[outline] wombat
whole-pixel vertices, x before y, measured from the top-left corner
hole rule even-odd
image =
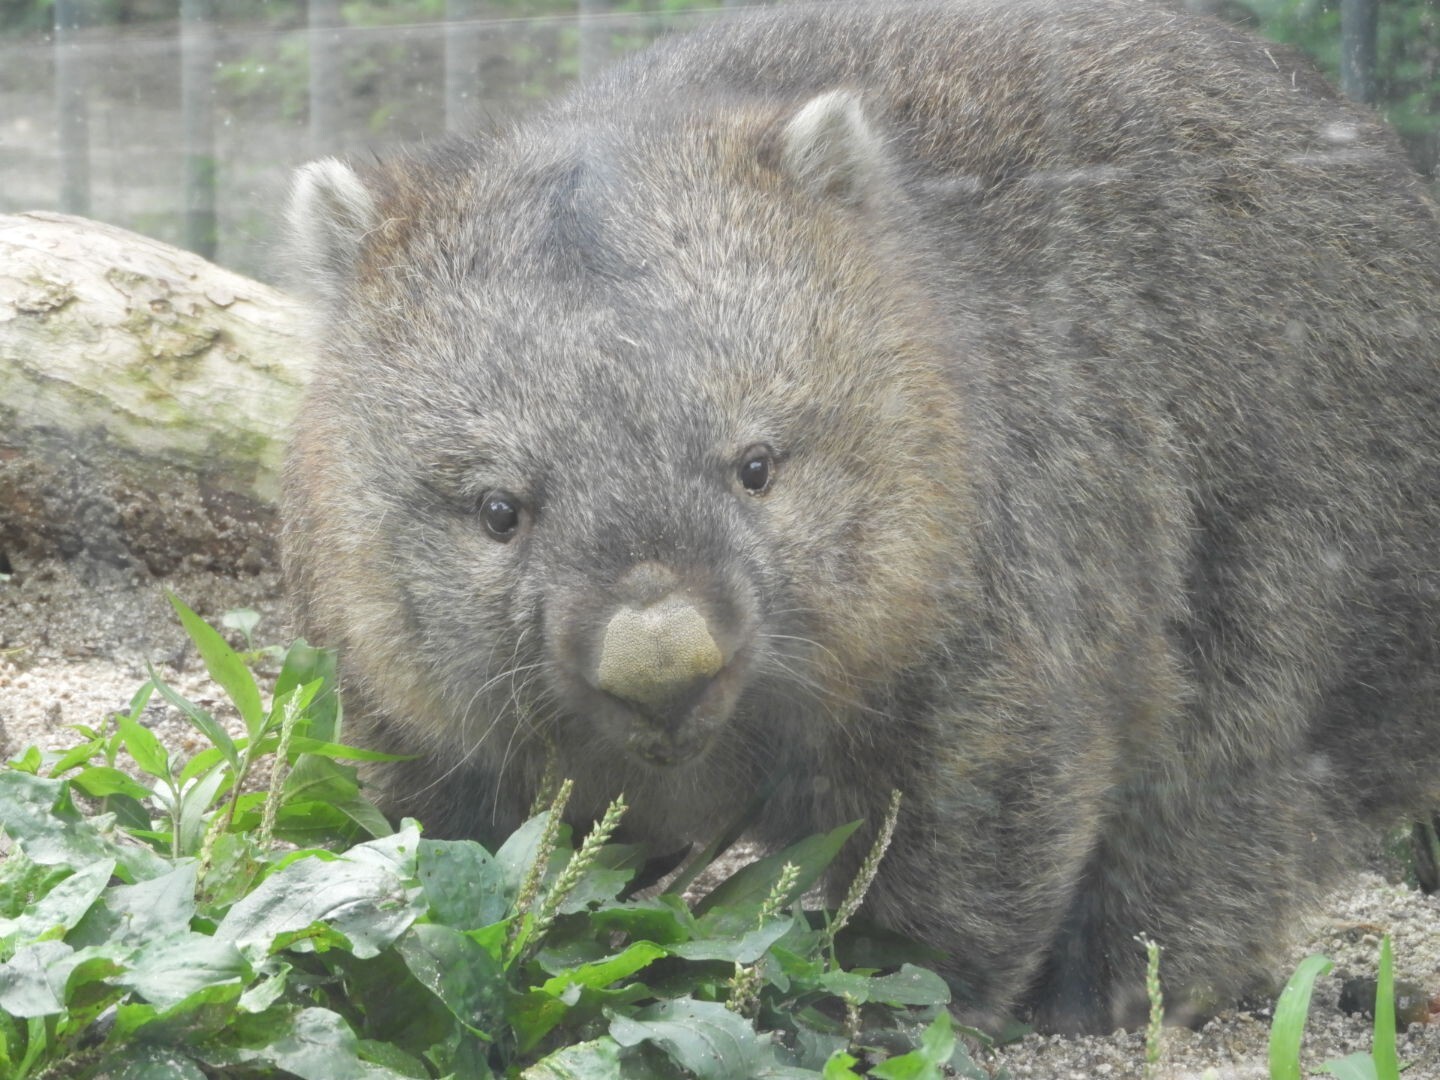
[[[631,832],[662,849],[709,833],[770,787],[757,835],[776,844],[882,811],[893,787],[905,793],[897,832],[867,902],[875,920],[941,949],[960,1013],[983,1022],[1014,1009],[1049,1030],[1107,1030],[1143,1017],[1144,933],[1162,945],[1166,1000],[1183,1020],[1269,983],[1276,945],[1370,825],[1439,797],[1440,237],[1436,210],[1392,135],[1369,110],[1343,103],[1298,56],[1215,22],[1124,0],[960,0],[956,2],[775,8],[660,43],[510,130],[359,167],[325,159],[300,171],[289,216],[319,310],[318,363],[288,464],[283,546],[302,628],[339,649],[352,740],[419,757],[370,774],[386,809],[419,817],[432,836],[502,837],[525,814],[550,752],[576,786],[569,813],[586,824],[623,791]]]

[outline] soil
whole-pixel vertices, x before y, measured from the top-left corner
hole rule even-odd
[[[69,724],[96,725],[110,712],[124,708],[147,675],[147,663],[188,696],[222,712],[220,697],[175,620],[163,593],[171,591],[212,622],[231,609],[250,606],[263,615],[256,641],[270,644],[289,640],[277,578],[273,571],[238,577],[187,569],[157,582],[142,569],[13,558],[12,573],[0,580],[0,752],[13,756],[32,744],[55,749],[75,741]],[[1299,928],[1281,979],[1308,952],[1323,952],[1335,961],[1334,972],[1318,982],[1302,1054],[1307,1069],[1370,1047],[1370,1020],[1342,1012],[1338,1004],[1344,979],[1374,975],[1381,934],[1393,936],[1397,978],[1417,985],[1421,997],[1440,998],[1440,896],[1427,896],[1387,877],[1387,863],[1377,854],[1329,897],[1323,909]],[[1147,1075],[1143,1036],[1134,1032],[1087,1038],[1032,1036],[996,1051],[986,1060],[996,1075],[1043,1080],[1080,1080],[1150,1076],[1158,1080],[1265,1078],[1270,1002],[1226,1011],[1198,1030],[1166,1028],[1159,1066]],[[1440,1015],[1431,1024],[1414,1023],[1399,1035],[1399,1054],[1407,1080],[1440,1080]],[[152,704],[144,719],[170,745],[192,753],[202,745],[178,714],[162,704]]]

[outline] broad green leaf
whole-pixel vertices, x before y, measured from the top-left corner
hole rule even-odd
[[[101,902],[70,937],[71,943],[79,946],[109,943],[137,947],[152,941],[186,931],[195,912],[196,869],[193,862],[187,861],[177,865],[167,873],[137,884],[114,886],[105,891]]]
[[[360,1039],[358,1043],[358,1053],[362,1061],[380,1065],[412,1080],[430,1080],[431,1074],[420,1059],[406,1052],[393,1044],[373,1039]]]
[[[826,1062],[822,1074],[823,1080],[862,1080],[859,1074],[854,1071],[852,1067],[859,1063],[858,1059],[844,1050],[836,1050]]]
[[[289,976],[293,969],[290,964],[280,963],[272,974],[247,987],[238,1002],[239,1010],[248,1013],[261,1013],[276,1003],[287,988]]]
[[[794,1039],[797,1065],[817,1071],[823,1070],[838,1053],[843,1053],[848,1048],[848,1039],[842,1034],[829,1034],[819,1032],[801,1025],[795,1033]]]
[[[949,1062],[955,1047],[953,1024],[948,1012],[941,1012],[922,1035],[921,1046],[912,1052],[889,1059],[870,1070],[870,1075],[878,1080],[942,1080],[944,1074],[941,1067]]]
[[[217,746],[212,746],[194,755],[184,766],[176,779],[182,785],[213,768],[219,763],[227,760],[225,753]],[[248,740],[239,740],[234,744],[236,750],[242,749],[248,744]],[[251,758],[256,759],[265,753],[263,741],[260,747]]]
[[[0,1011],[15,1017],[28,1018],[58,1014],[64,1011],[65,987],[72,971],[83,959],[69,945],[57,940],[45,940],[24,947],[18,950],[7,963],[0,965]]]
[[[504,881],[507,904],[515,900],[525,877],[536,857],[549,817],[547,810],[528,820],[512,833],[495,853]],[[559,848],[552,854],[546,876],[550,877],[562,869],[571,853],[566,850],[568,830],[561,827]]]
[[[369,814],[363,801],[339,806],[326,802],[288,802],[282,805],[276,816],[275,836],[287,842],[306,847],[336,846],[357,841],[373,835],[370,829],[388,828],[388,822],[371,806]],[[259,815],[258,811],[244,818],[243,828],[258,827]],[[357,823],[356,817],[362,818],[371,828],[365,828]]]
[[[146,879],[168,870],[170,866],[147,849],[128,843],[119,843],[109,830],[113,828],[113,818],[107,815],[84,819],[68,798],[68,781],[42,778],[12,770],[0,770],[0,822],[30,859],[39,864],[78,867],[108,858],[116,860],[118,873],[130,880]]]
[[[517,1048],[522,1055],[527,1054],[561,1024],[566,1024],[569,1031],[584,1030],[608,1008],[622,1011],[642,1001],[654,1000],[657,995],[653,989],[637,981],[628,982],[614,989],[597,988],[566,980],[552,994],[544,989],[533,989],[521,994],[512,995],[507,1008],[507,1020],[516,1037]]]
[[[610,1023],[609,1034],[623,1047],[633,1047],[645,1040],[663,1049],[676,1063],[702,1080],[754,1080],[761,1068],[762,1058],[758,1037],[747,1021],[718,1003],[697,1001],[686,998],[659,1003],[626,1016],[612,1010],[606,1010]]]
[[[496,1030],[503,1019],[507,984],[504,968],[490,953],[459,931],[436,924],[418,924],[409,928],[396,942],[397,951],[419,983],[436,995],[462,1024],[476,1033],[488,1035]]]
[[[769,920],[764,926],[747,932],[738,937],[714,937],[708,936],[673,946],[670,950],[676,955],[691,961],[722,960],[745,964],[751,964],[757,961],[771,946],[788,932],[792,924],[789,917]]]
[[[866,976],[850,972],[839,971],[828,973],[818,980],[819,985],[839,996],[851,996],[857,1003],[876,1002],[894,1006],[919,1006],[948,1004],[950,997],[949,987],[941,977],[932,971],[905,964],[898,973],[882,976]]]
[[[211,627],[173,594],[167,592],[167,597],[175,610],[186,632],[197,648],[212,678],[225,692],[240,714],[251,739],[257,738],[266,717],[259,690],[252,674],[244,662],[219,633]]]
[[[142,771],[163,781],[170,778],[169,755],[157,737],[137,720],[127,716],[118,716],[117,727],[126,748]]]
[[[49,768],[50,777],[56,777],[88,761],[104,750],[105,739],[97,735],[89,738],[83,743],[69,749]]]
[[[115,1042],[120,1043],[136,1038],[153,1043],[196,1043],[226,1028],[236,1011],[236,1004],[243,989],[240,979],[204,985],[180,1000],[164,1008],[145,1002],[120,1003],[116,1008],[115,1025],[110,1038]]]
[[[1320,1073],[1334,1076],[1342,1080],[1380,1080],[1375,1060],[1370,1054],[1360,1051],[1351,1054],[1341,1059],[1336,1059],[1325,1062],[1318,1068]]]
[[[152,681],[161,695],[210,741],[212,745],[219,749],[232,768],[239,771],[241,765],[239,752],[234,741],[226,730],[210,713],[181,695],[162,680],[151,665],[148,670]],[[168,775],[168,771],[164,773],[151,772],[157,776]],[[122,717],[119,722],[123,726],[127,719]],[[127,746],[134,755],[134,748],[130,747],[127,739]]]
[[[231,942],[217,940],[209,936],[182,930],[170,937],[156,941],[142,949],[133,957],[129,971],[114,981],[132,990],[158,1009],[169,1009],[206,987],[235,981],[248,982],[252,974],[249,966]]]
[[[81,869],[57,884],[41,899],[14,920],[0,920],[0,938],[15,937],[17,941],[24,943],[32,941],[57,927],[67,931],[76,925],[95,903],[107,886],[115,867],[114,859],[103,859]]]
[[[123,973],[131,950],[109,946],[102,946],[76,950],[76,960],[66,980],[64,997],[67,1006],[66,1011],[56,1022],[61,1028],[72,1032],[84,1030],[113,1005],[118,1003],[125,995],[124,989],[114,984],[115,977]]]
[[[648,940],[667,946],[690,940],[696,935],[697,922],[681,898],[666,894],[652,899],[630,901],[623,906],[606,907],[592,913],[589,917],[591,924],[598,930],[621,932],[634,939]]]
[[[450,1065],[441,1066],[441,1061],[457,1050],[463,1028],[442,1002],[419,984],[395,948],[391,948],[366,961],[334,953],[333,968],[343,973],[345,990],[350,1006],[363,1015],[363,1025],[357,1025],[357,1033],[395,1044],[408,1053],[435,1062],[442,1074],[450,1069]],[[298,972],[293,981],[303,987],[305,975]]]
[[[345,935],[326,923],[317,921],[301,928],[282,932],[276,935],[272,943],[271,952],[277,955],[286,951],[323,953],[333,950],[337,950],[348,953],[352,951],[351,943]]]
[[[311,704],[308,710],[310,721],[307,733],[313,740],[328,741],[335,739],[338,733],[337,698],[333,689],[336,684],[336,650],[315,648],[298,639],[287,651],[275,687],[275,695],[278,699],[294,687],[317,680],[323,680],[326,688]]]
[[[71,784],[91,797],[102,798],[118,794],[122,794],[138,801],[150,798],[151,790],[120,770],[109,766],[91,766],[70,777]]]
[[[620,1046],[607,1036],[566,1047],[547,1056],[521,1073],[521,1080],[626,1080],[621,1070]]]
[[[421,835],[419,823],[413,819],[407,818],[402,820],[400,828],[386,835],[355,845],[345,853],[345,857],[355,862],[371,863],[385,868],[397,876],[407,881],[415,880],[417,857]]]
[[[204,1072],[182,1051],[168,1047],[150,1045],[136,1042],[116,1049],[102,1059],[100,1074],[111,1080],[206,1080]]]
[[[207,911],[218,915],[247,893],[260,877],[263,868],[253,834],[229,832],[216,837],[213,844],[211,866],[204,879],[204,898]]]
[[[0,1009],[0,1031],[8,1029],[14,1033],[14,1038],[9,1040],[12,1045],[19,1040],[19,1031],[23,1029],[25,1033],[25,1050],[18,1063],[17,1070],[18,1074],[28,1076],[44,1054],[49,1044],[48,1028],[45,1019],[40,1017],[31,1018],[21,1024],[18,1019],[10,1016]]]
[[[506,1019],[515,1039],[517,1049],[522,1054],[528,1054],[555,1028],[565,1020],[572,1007],[578,1003],[582,995],[581,988],[575,987],[571,993],[562,998],[536,990],[531,990],[513,997],[507,1010]]]
[[[574,888],[569,892],[558,908],[560,914],[579,912],[600,904],[614,900],[630,881],[643,864],[643,851],[636,845],[608,844],[602,848]]]
[[[322,685],[322,681],[317,679],[288,689],[283,693],[276,693],[265,723],[258,738],[270,732],[279,732],[286,714],[294,709],[297,725],[304,718],[311,702]]]
[[[141,801],[123,794],[116,794],[105,797],[102,806],[104,812],[113,814],[118,824],[133,835],[150,830],[153,824],[150,814]]]
[[[467,936],[489,952],[494,957],[500,960],[505,954],[505,947],[511,924],[513,919],[506,919],[490,925],[466,932]]]
[[[937,1065],[926,1060],[915,1052],[911,1052],[891,1058],[874,1066],[866,1075],[877,1080],[944,1080],[945,1075]]]
[[[310,1008],[298,1011],[270,1029],[270,1039],[262,1044],[233,1047],[206,1046],[196,1051],[197,1056],[214,1067],[221,1068],[249,1065],[264,1069],[281,1070],[303,1080],[409,1080],[405,1076],[381,1065],[364,1061],[360,1056],[360,1041],[340,1016],[326,1009]]]
[[[384,762],[410,760],[414,755],[394,754],[296,735],[291,737],[290,746],[291,754],[310,753],[327,758],[346,761]]]
[[[354,767],[339,764],[325,757],[307,753],[299,755],[284,782],[282,790],[282,808],[289,803],[319,802],[328,804],[371,836],[387,836],[393,831],[382,813],[362,796]]]
[[[695,905],[695,915],[703,917],[707,912],[724,908],[741,909],[762,904],[778,879],[782,868],[788,861],[800,870],[796,883],[790,894],[790,898],[801,896],[816,882],[829,866],[845,842],[862,822],[856,821],[839,827],[825,834],[810,837],[778,853],[761,859],[742,868]]]
[[[16,849],[0,861],[0,918],[14,918],[43,897],[61,881],[73,872],[70,867],[40,864],[29,858],[24,851]]]
[[[289,865],[264,880],[253,892],[236,902],[216,928],[216,938],[234,942],[252,961],[268,953],[275,939],[284,932],[301,930],[317,922],[327,923],[347,939],[356,957],[372,956],[390,944],[414,921],[416,912],[403,881],[384,867],[347,858],[327,861],[309,857]]]
[[[654,961],[667,954],[667,950],[650,942],[636,942],[621,952],[601,960],[581,965],[556,974],[541,985],[543,992],[558,997],[568,986],[577,985],[599,989],[606,987],[647,967]]]
[[[484,848],[474,841],[443,841],[420,839],[417,857],[417,873],[434,921],[462,930],[474,929],[497,922],[507,915],[507,907],[503,876],[497,860]]]
[[[1299,1053],[1302,1036],[1315,981],[1318,977],[1329,972],[1333,966],[1330,960],[1322,955],[1314,954],[1302,960],[1284,988],[1276,1004],[1269,1041],[1268,1060],[1271,1080],[1300,1080],[1301,1070]]]

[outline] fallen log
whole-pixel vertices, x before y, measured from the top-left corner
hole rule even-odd
[[[57,213],[0,214],[0,560],[43,556],[83,557],[164,575],[182,566],[254,571],[274,559],[275,511],[284,436],[296,411],[308,369],[298,303],[273,288],[223,269],[191,253],[113,226]]]

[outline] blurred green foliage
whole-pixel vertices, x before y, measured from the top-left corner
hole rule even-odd
[[[1440,0],[1380,0],[1378,34],[1378,96],[1376,105],[1401,136],[1418,168],[1433,177],[1440,157]],[[1338,82],[1340,66],[1340,0],[1246,0],[1259,19],[1259,30],[1270,38],[1295,45],[1312,57],[1334,82]]]

